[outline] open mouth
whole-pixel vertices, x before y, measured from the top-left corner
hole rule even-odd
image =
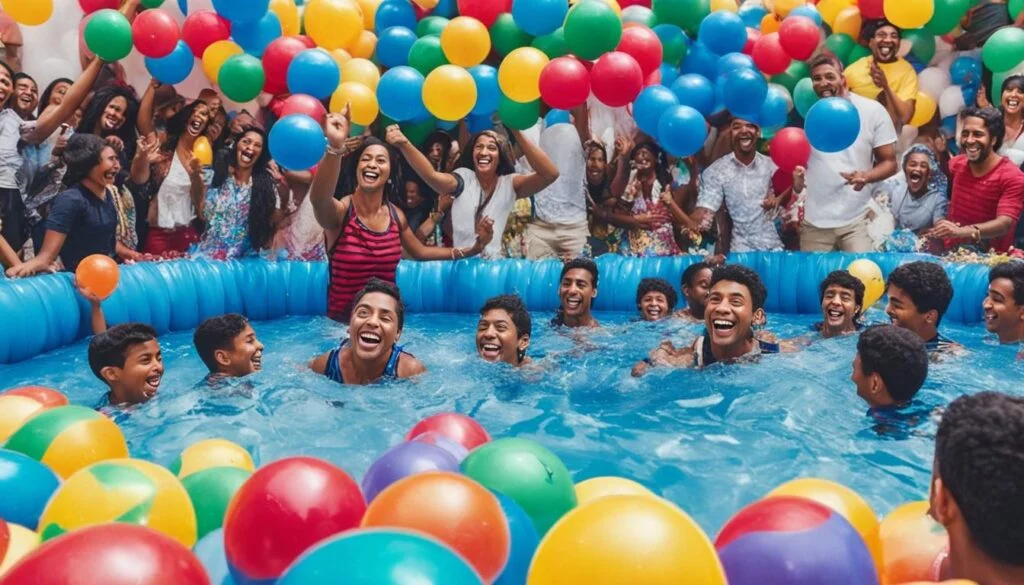
[[[104,173],[104,178],[107,183],[112,183],[116,180],[118,172],[117,169],[112,169]]]
[[[1013,97],[1006,100],[1006,105],[1007,109],[1015,109],[1013,110],[1019,109],[1021,103],[1018,98]]]
[[[479,346],[481,356],[486,360],[493,361],[500,359],[501,355],[501,346],[493,343],[484,343]]]
[[[120,119],[109,115],[104,117],[103,121],[103,125],[106,130],[112,131],[117,129],[120,127],[121,121]]]
[[[194,136],[201,135],[204,125],[203,121],[199,119],[194,119],[189,122],[188,129],[189,133]]]
[[[923,185],[925,178],[925,174],[920,171],[910,171],[907,175],[909,185],[912,190],[916,190]]]
[[[974,144],[965,144],[964,149],[965,154],[970,158],[976,158],[980,156],[981,152],[981,146]]]
[[[878,53],[880,58],[884,60],[889,60],[894,54],[895,56],[896,49],[894,46],[886,44],[887,45],[880,45],[878,48]]]
[[[160,373],[152,374],[145,379],[145,383],[144,394],[148,397],[152,397],[158,392],[162,377],[162,372]]]
[[[740,147],[745,149],[750,148],[754,144],[754,140],[752,136],[748,135],[741,135],[738,139],[738,143]]]
[[[255,352],[250,361],[254,370],[262,370],[262,358],[263,354],[262,350]]]
[[[660,306],[651,306],[645,309],[645,313],[651,320],[655,320],[659,319],[663,316],[664,312]]]
[[[832,97],[836,95],[835,91],[831,88],[825,88],[820,91],[819,96],[821,99]]]
[[[582,296],[578,295],[570,295],[565,298],[565,305],[566,309],[574,312],[579,310],[583,304],[583,300]]]
[[[489,155],[481,155],[476,159],[476,163],[478,167],[485,167],[490,166],[493,162],[493,157]]]
[[[830,324],[839,324],[844,320],[845,314],[843,310],[834,308],[830,308],[826,310],[826,316]]]
[[[18,102],[22,107],[27,108],[32,108],[34,100],[30,95],[23,95],[18,97]]]
[[[363,171],[361,175],[364,180],[369,183],[373,183],[377,181],[380,177],[380,173],[376,171],[367,169]]]
[[[241,163],[247,165],[252,164],[255,159],[254,153],[250,151],[241,151],[239,154],[239,158]]]
[[[712,321],[712,327],[715,333],[729,333],[733,331],[736,326],[736,322],[734,321],[723,319],[716,319]]]
[[[367,333],[361,333],[358,338],[360,347],[369,350],[375,350],[382,342],[381,336],[375,333],[365,332]]]

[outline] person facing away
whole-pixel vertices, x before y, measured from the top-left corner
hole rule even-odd
[[[859,396],[873,409],[899,407],[910,402],[926,381],[928,369],[928,355],[923,341],[911,331],[883,324],[870,327],[861,332],[857,345],[857,352],[853,360],[851,380],[855,385]]]

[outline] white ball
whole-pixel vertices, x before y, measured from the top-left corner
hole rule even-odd
[[[918,76],[918,82],[919,90],[925,93],[933,99],[937,101],[944,90],[952,84],[951,76],[948,71],[935,67],[929,67],[921,72]]]
[[[953,85],[946,88],[941,94],[938,101],[939,111],[942,118],[958,114],[966,106],[961,87]]]

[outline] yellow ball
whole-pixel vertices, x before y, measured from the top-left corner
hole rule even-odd
[[[865,287],[864,303],[863,310],[865,311],[876,303],[883,295],[885,291],[885,281],[881,270],[877,264],[870,260],[866,259],[860,259],[853,262],[848,266],[847,271],[853,276],[861,280]]]
[[[723,11],[736,13],[738,10],[738,6],[736,0],[712,0],[710,4],[711,10],[713,12]]]
[[[227,40],[221,40],[213,43],[203,52],[202,62],[204,71],[209,80],[215,83],[218,83],[220,69],[230,57],[244,53],[243,49],[235,42]]]
[[[477,89],[471,75],[464,68],[454,65],[442,65],[433,71],[426,77],[422,90],[423,101],[428,111],[438,119],[446,121],[458,121],[469,115],[477,100]]]
[[[376,48],[378,40],[377,36],[372,32],[368,30],[361,31],[359,39],[349,48],[350,55],[357,58],[368,59],[372,57]]]
[[[327,50],[350,47],[359,39],[359,35],[364,29],[363,14],[358,5],[352,0],[313,0],[305,6],[304,19],[306,34],[319,46]]]
[[[43,404],[26,397],[25,396],[0,396],[0,445],[4,442],[27,420],[38,411],[43,410]]]
[[[822,22],[829,23],[834,22],[839,12],[848,7],[856,5],[854,0],[822,0],[817,4],[817,8],[822,18]]]
[[[350,114],[352,122],[364,126],[371,124],[378,117],[379,107],[375,92],[366,86],[356,82],[345,82],[340,84],[331,98],[330,107],[331,112],[341,112],[348,103],[351,107]]]
[[[622,495],[657,497],[648,489],[635,481],[619,477],[596,477],[576,484],[575,488],[577,497],[578,505],[582,506],[603,497]]]
[[[895,26],[902,29],[914,29],[922,27],[933,17],[935,8],[934,0],[885,0],[883,6],[884,16]]]
[[[530,103],[540,98],[539,79],[542,71],[549,61],[548,57],[540,50],[532,47],[521,47],[510,52],[500,64],[498,76],[499,85],[505,96],[514,101],[522,103]]]
[[[345,49],[336,49],[328,52],[334,59],[339,66],[340,70],[344,64],[352,60],[353,56]]]
[[[53,13],[53,0],[3,0],[1,4],[2,8],[13,20],[22,25],[37,26],[42,24],[49,20]]]
[[[39,534],[27,528],[14,524],[7,523],[10,539],[8,544],[6,553],[0,559],[0,577],[2,577],[12,566],[39,546],[41,539]]]
[[[805,4],[805,0],[775,0],[772,4],[771,10],[781,18],[785,18],[794,9]]]
[[[442,49],[448,61],[452,64],[464,67],[471,67],[482,63],[487,57],[491,49],[491,40],[487,28],[477,19],[463,16],[459,16],[451,20],[442,31],[440,38]]]
[[[851,6],[842,9],[836,16],[832,24],[833,33],[839,33],[846,34],[855,39],[859,38],[862,26],[862,17],[859,9],[855,6]]]
[[[380,73],[378,67],[368,60],[364,58],[358,58],[353,54],[354,58],[347,62],[341,69],[341,74],[340,81],[342,84],[351,82],[357,83],[375,91],[380,80]]]
[[[109,419],[94,410],[80,406],[68,405],[37,412],[12,434],[4,445],[5,449],[22,453],[46,465],[61,477],[66,479],[79,470],[99,461],[128,457],[128,447],[121,430]]]
[[[361,10],[364,28],[371,31],[375,29],[375,18],[376,12],[383,0],[356,0]]]
[[[660,498],[621,495],[605,497],[572,510],[556,523],[540,543],[529,571],[527,585],[616,585],[631,584],[656,585],[726,585],[726,579],[714,547],[705,534],[687,514],[672,504]]]
[[[285,36],[294,36],[299,34],[301,30],[301,25],[299,12],[298,8],[293,0],[271,0],[269,9],[277,15],[282,27],[282,34]]]
[[[182,451],[181,455],[168,467],[178,478],[183,479],[193,474],[207,469],[219,467],[232,467],[252,472],[256,469],[250,453],[242,447],[230,441],[223,439],[216,438],[201,441],[191,445]]]
[[[893,511],[882,520],[879,531],[884,560],[883,583],[894,584],[929,579],[936,558],[947,549],[949,542],[945,529],[928,515],[929,503],[925,501],[907,503]]]
[[[915,110],[912,118],[910,124],[918,128],[929,123],[935,115],[937,108],[935,100],[924,92],[918,92],[916,99]]]

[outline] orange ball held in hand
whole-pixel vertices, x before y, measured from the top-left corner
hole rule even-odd
[[[208,138],[204,136],[200,136],[195,140],[193,148],[193,156],[204,166],[210,166],[213,162],[213,151],[212,146]]]
[[[100,300],[104,300],[110,296],[116,288],[119,280],[119,269],[117,263],[110,257],[98,254],[94,254],[81,261],[76,270],[76,278],[78,285],[96,295]]]

